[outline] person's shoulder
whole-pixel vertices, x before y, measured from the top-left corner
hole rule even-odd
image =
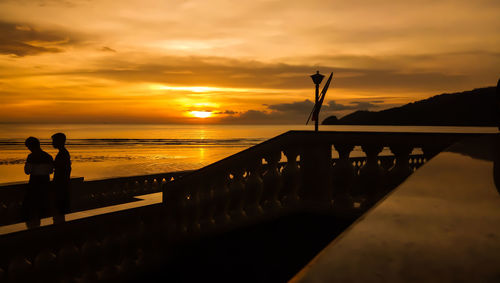
[[[69,151],[65,148],[62,150],[63,155],[69,157],[70,155]]]
[[[58,153],[56,157],[58,159],[62,158],[63,159],[70,159],[70,155],[68,150],[65,148],[63,149],[61,149]]]
[[[42,150],[41,154],[43,159],[49,161],[53,161],[53,157],[48,153]]]

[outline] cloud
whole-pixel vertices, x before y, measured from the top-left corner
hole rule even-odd
[[[100,48],[100,51],[107,52],[111,52],[115,53],[117,52],[116,50],[111,48],[107,46],[102,46],[104,47]]]
[[[314,104],[313,102],[307,99],[306,100],[299,102],[285,103],[268,105],[267,107],[271,110],[285,112],[297,112],[302,113],[307,109],[311,110]]]
[[[214,114],[221,115],[232,115],[240,113],[235,111],[229,110],[225,110],[223,111],[218,111],[214,112]]]
[[[283,123],[288,124],[304,123],[312,109],[314,104],[311,100],[307,100],[288,103],[266,105],[267,109],[262,111],[258,110],[250,110],[227,117],[221,119],[221,122],[226,123],[233,123],[250,124],[254,123],[261,124],[279,124]],[[358,110],[364,110],[381,107],[380,106],[370,102],[362,101],[353,101],[347,104],[341,104],[331,100],[326,105],[322,105],[321,114],[324,117],[336,114],[335,111]]]
[[[334,74],[329,93],[334,93],[337,88],[378,92],[383,91],[422,91],[459,90],[478,86],[477,81],[486,81],[495,75],[480,73],[468,75],[462,72],[451,72],[431,68],[423,69],[413,69],[409,67],[415,59],[413,55],[403,56],[396,58],[386,58],[382,56],[370,59],[378,64],[353,65],[354,67],[337,67],[334,63],[322,65],[271,63],[253,60],[235,59],[220,57],[190,56],[160,56],[156,54],[121,53],[113,58],[101,58],[91,64],[93,68],[73,70],[66,74],[103,78],[124,82],[148,82],[175,85],[188,85],[248,88],[305,89],[312,89],[313,85],[308,75],[318,70],[326,74],[330,72]],[[450,54],[447,58],[451,61],[460,59],[472,61],[478,56],[482,58],[489,58],[489,62],[500,64],[500,54],[484,53],[479,52],[472,56],[460,56],[456,54]],[[363,61],[363,56],[357,57],[352,55],[343,60]]]
[[[32,26],[31,25],[16,23],[0,22],[0,54],[12,55],[20,57],[45,53],[58,53],[64,51],[63,47],[67,45],[75,43],[75,40],[70,38],[65,32],[57,31],[40,31]]]
[[[323,103],[321,110],[324,111],[332,111],[353,110],[357,110],[374,108],[379,106],[375,104],[370,102],[362,101],[353,101],[348,104],[341,104],[332,100],[327,103]],[[299,113],[304,113],[313,109],[314,103],[307,99],[300,102],[286,103],[267,105],[267,108],[273,111],[276,111],[292,113],[292,112]],[[383,101],[379,101],[375,103],[383,103]]]
[[[330,101],[326,107],[322,107],[322,109],[325,109],[329,111],[333,111],[354,110],[366,110],[370,108],[374,108],[379,106],[375,104],[370,102],[362,101],[353,101],[348,104],[341,104],[337,103],[334,101]],[[376,103],[383,103],[383,101],[379,101]]]

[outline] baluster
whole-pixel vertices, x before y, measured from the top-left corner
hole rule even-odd
[[[126,200],[127,199],[131,196],[131,188],[130,181],[125,180],[122,184],[121,189],[121,195],[122,199]]]
[[[191,225],[190,227],[193,232],[199,233],[201,229],[200,228],[200,221],[202,210],[201,211],[200,200],[200,189],[202,188],[202,184],[198,183],[193,188],[193,189],[191,193],[190,202],[191,208],[190,206],[191,216]]]
[[[162,178],[158,176],[157,176],[155,177],[154,178],[152,184],[152,188],[150,192],[150,193],[157,192],[159,191],[161,183]]]
[[[119,189],[121,185],[121,182],[117,182],[119,183],[110,183],[110,201],[117,201],[115,200],[119,199]]]
[[[277,209],[281,207],[278,195],[282,187],[282,181],[280,172],[278,170],[278,163],[281,157],[281,151],[276,151],[274,152],[270,152],[264,157],[267,162],[267,169],[263,176],[263,182],[264,186],[263,195],[263,200],[262,205],[264,209],[269,210]]]
[[[101,266],[113,264],[117,263],[121,257],[123,251],[122,242],[123,234],[122,232],[123,226],[117,223],[112,224],[114,225],[108,225],[110,226],[102,230],[107,232],[102,236],[100,241],[101,253],[102,256],[101,261]]]
[[[33,267],[31,262],[26,258],[22,256],[16,256],[10,263],[8,267],[8,274],[9,282],[32,282],[33,278]]]
[[[214,217],[216,206],[214,202],[214,193],[213,186],[211,182],[205,182],[200,189],[200,208],[202,212],[200,216],[200,229],[204,231],[210,231],[214,226],[215,222]]]
[[[262,162],[260,158],[256,158],[248,161],[249,175],[246,179],[245,189],[247,196],[246,195],[245,209],[248,216],[258,216],[262,214],[263,210],[260,204],[263,192],[263,181],[261,177],[262,166]]]
[[[301,145],[300,160],[301,183],[299,194],[303,204],[309,209],[316,210],[330,209],[332,206],[332,150],[331,144],[327,143],[320,143],[319,141]]]
[[[138,194],[141,195],[145,194],[147,192],[149,184],[149,180],[146,178],[141,178],[137,180],[139,185],[139,190]]]
[[[145,193],[149,194],[150,193],[154,190],[155,182],[155,177],[153,176],[149,176],[151,177],[147,177],[145,181],[147,182],[145,188]]]
[[[354,149],[354,145],[346,144],[334,144],[334,148],[339,154],[338,160],[332,170],[333,186],[333,194],[334,206],[338,209],[345,209],[352,208],[353,202],[350,194],[354,184],[355,176],[355,169],[349,159],[350,152]]]
[[[56,281],[57,271],[56,273],[57,265],[57,260],[56,255],[49,250],[44,249],[35,257],[34,262],[34,266],[37,277],[43,282],[52,282]]]
[[[409,157],[414,147],[407,145],[398,145],[396,146],[390,146],[390,151],[394,154],[396,159],[395,164],[392,169],[390,169],[388,176],[389,187],[387,189],[391,189],[397,186],[413,172],[410,167],[409,161]]]
[[[94,240],[89,240],[84,242],[81,248],[81,252],[84,263],[85,266],[89,269],[97,269],[101,264],[101,260],[102,256],[101,254],[102,250],[98,241]]]
[[[152,186],[152,179],[149,177],[147,177],[141,180],[142,190],[141,194],[146,194],[150,193]]]
[[[185,215],[182,215],[182,211],[184,203],[185,196],[182,191],[180,187],[172,185],[168,183],[164,186],[163,191],[162,202],[165,208],[165,219],[166,223],[164,226],[166,230],[165,235],[170,239],[175,239],[179,233],[183,232],[185,225],[183,224]]]
[[[299,192],[301,181],[300,170],[296,161],[298,154],[297,148],[287,148],[284,152],[287,158],[287,162],[282,172],[283,180],[283,186],[282,191],[280,195],[280,199],[283,205],[291,205],[299,201]]]
[[[196,232],[200,230],[199,224],[200,210],[199,206],[198,185],[196,182],[188,182],[185,186],[186,189],[182,190],[183,197],[182,201],[183,205],[182,204],[180,215],[181,213],[182,223],[181,225],[183,233]]]
[[[227,172],[222,171],[217,173],[216,172],[217,176],[215,181],[216,185],[214,188],[214,201],[216,206],[214,219],[217,226],[221,227],[226,224],[230,222],[230,216],[228,212],[228,209],[230,201],[229,194],[228,181],[229,177]]]
[[[231,166],[231,174],[233,175],[233,179],[230,182],[229,186],[230,200],[230,204],[229,209],[232,222],[237,221],[242,218],[246,217],[246,214],[243,208],[245,200],[245,189],[243,181],[243,175],[245,172],[242,167],[237,167],[237,165],[233,165],[235,166]]]
[[[378,163],[378,156],[384,147],[380,145],[363,145],[362,149],[365,153],[367,157],[366,162],[359,172],[359,183],[358,193],[360,193],[367,198],[368,203],[373,203],[380,196],[382,189],[383,183],[383,170]]]
[[[140,194],[140,190],[141,188],[139,182],[136,180],[132,181],[133,183],[133,195],[137,195]]]
[[[57,255],[58,263],[58,269],[63,278],[71,278],[76,275],[80,268],[80,264],[81,260],[80,253],[77,247],[73,244],[66,244],[62,246]]]

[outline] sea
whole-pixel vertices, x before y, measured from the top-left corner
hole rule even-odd
[[[67,147],[72,157],[72,177],[83,177],[88,180],[127,176],[161,173],[185,170],[198,169],[290,130],[313,130],[313,125],[157,125],[89,124],[0,124],[0,184],[15,182],[26,182],[28,177],[23,170],[24,163],[29,152],[24,144],[26,138],[32,136],[39,138],[43,149],[55,157],[58,151],[51,147],[51,135],[62,131],[67,137]],[[496,133],[499,129],[491,127],[427,127],[405,126],[364,126],[331,125],[319,127],[323,131],[376,131],[399,132],[439,132],[480,133]],[[363,156],[362,152],[358,147],[352,155]]]

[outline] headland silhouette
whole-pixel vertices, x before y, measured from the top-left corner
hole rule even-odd
[[[324,125],[389,125],[412,126],[497,126],[498,122],[498,109],[496,93],[496,87],[486,87],[458,93],[442,94],[414,102],[401,106],[379,111],[374,111],[360,110],[347,115],[339,119],[334,116],[327,117],[322,123]]]

